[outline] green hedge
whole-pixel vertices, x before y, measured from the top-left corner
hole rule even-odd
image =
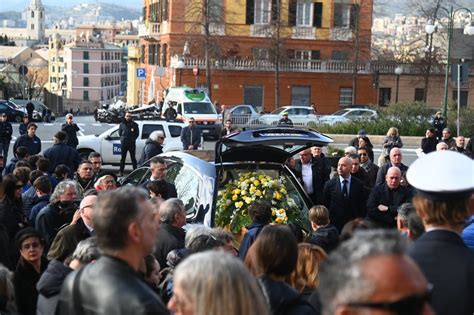
[[[437,109],[427,107],[425,103],[416,102],[410,103],[400,103],[392,105],[388,107],[374,107],[379,113],[379,119],[368,121],[355,121],[338,124],[331,126],[324,124],[318,125],[313,123],[311,126],[322,133],[343,134],[357,134],[358,130],[363,128],[371,135],[385,135],[390,127],[397,127],[401,135],[406,136],[424,136],[427,128],[432,127],[432,119]],[[461,134],[468,137],[474,134],[474,110],[467,108],[462,108],[460,115]],[[448,109],[448,125],[452,130],[456,135],[456,117],[457,113],[454,105]]]

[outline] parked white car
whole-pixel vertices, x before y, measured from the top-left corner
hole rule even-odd
[[[324,115],[319,117],[319,124],[326,124],[333,125],[339,123],[343,123],[355,120],[365,120],[376,119],[378,116],[377,111],[372,109],[358,108],[345,108],[347,109],[342,109],[330,115]]]
[[[119,134],[119,124],[111,128],[99,135],[78,136],[79,143],[77,149],[82,157],[87,157],[91,151],[99,152],[102,156],[103,164],[119,165],[121,156],[121,146]],[[163,146],[163,152],[182,150],[182,143],[180,139],[181,129],[187,125],[181,122],[169,122],[158,120],[160,121],[135,121],[139,127],[139,136],[136,142],[136,157],[138,161],[141,156],[146,141],[149,137],[150,133],[156,130],[160,130],[164,132],[165,138]],[[130,164],[131,160],[129,155],[127,155],[126,163]]]
[[[233,126],[244,126],[249,125],[258,124],[258,120],[260,115],[256,107],[252,105],[237,105],[228,109],[228,116],[224,117],[227,119],[231,119]]]
[[[284,106],[275,110],[269,114],[265,114],[260,116],[259,121],[260,123],[270,125],[277,125],[279,120],[282,118],[283,114],[288,114],[288,118],[292,121],[294,125],[300,125],[304,126],[311,122],[317,123],[318,118],[313,108],[306,106]]]

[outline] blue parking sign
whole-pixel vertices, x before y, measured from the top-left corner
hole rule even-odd
[[[146,72],[145,68],[137,68],[136,70],[137,78],[140,80],[145,80],[146,76]]]

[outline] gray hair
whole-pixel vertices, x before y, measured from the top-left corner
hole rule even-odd
[[[71,180],[64,180],[59,183],[55,188],[50,198],[50,203],[55,203],[60,200],[59,199],[61,195],[65,193],[66,190],[70,188],[74,188],[77,195],[78,193],[77,184],[75,181]]]
[[[160,212],[160,221],[163,223],[173,223],[175,219],[175,216],[180,213],[184,209],[184,205],[182,201],[180,199],[176,198],[172,198],[168,199],[160,205],[159,214]]]
[[[218,314],[237,315],[241,314],[256,315],[268,315],[269,311],[262,292],[256,280],[245,266],[239,259],[221,251],[207,251],[194,254],[183,260],[177,267],[174,273],[174,286],[181,288],[184,293],[193,304],[194,314],[199,315]],[[213,301],[213,303],[201,303],[204,301]],[[248,303],[251,299],[252,303]]]
[[[319,291],[320,290],[321,301],[323,301],[323,315],[334,314],[338,306],[354,302],[358,302],[365,301],[375,290],[374,285],[365,278],[363,269],[363,261],[371,257],[381,255],[404,255],[406,247],[406,240],[401,237],[397,231],[380,229],[376,230],[371,230],[357,231],[352,238],[344,242],[334,251],[329,255],[327,260],[321,266]]]
[[[156,131],[151,132],[149,136],[149,139],[155,142],[157,142],[159,137],[164,137],[164,135],[163,131],[159,130],[154,130]]]
[[[349,153],[350,151],[350,154],[357,154],[357,150],[356,147],[352,146],[348,146],[344,148],[344,153]]]
[[[185,243],[185,248],[188,248],[189,244],[191,244],[194,239],[201,235],[211,235],[212,233],[212,228],[202,224],[193,224],[186,230]]]
[[[76,259],[82,264],[87,264],[97,259],[101,256],[101,252],[98,246],[97,237],[90,237],[79,242],[74,251],[72,255],[72,259]]]
[[[398,216],[400,220],[404,222],[405,226],[406,225],[408,221],[408,215],[416,210],[412,204],[412,203],[407,202],[409,203],[404,203],[398,207],[397,212],[398,210]]]
[[[4,305],[6,313],[4,314],[8,314],[11,312],[16,314],[15,291],[13,281],[13,273],[6,267],[0,263],[0,296],[6,298],[5,305]]]

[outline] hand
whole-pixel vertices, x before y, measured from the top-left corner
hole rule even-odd
[[[193,145],[189,145],[188,148],[188,150],[194,150],[194,146]]]
[[[78,210],[80,209],[76,210],[73,216],[71,223],[71,225],[76,224],[77,222],[80,218],[80,210]]]
[[[378,207],[378,210],[384,212],[388,210],[388,207],[384,205],[380,204]]]

